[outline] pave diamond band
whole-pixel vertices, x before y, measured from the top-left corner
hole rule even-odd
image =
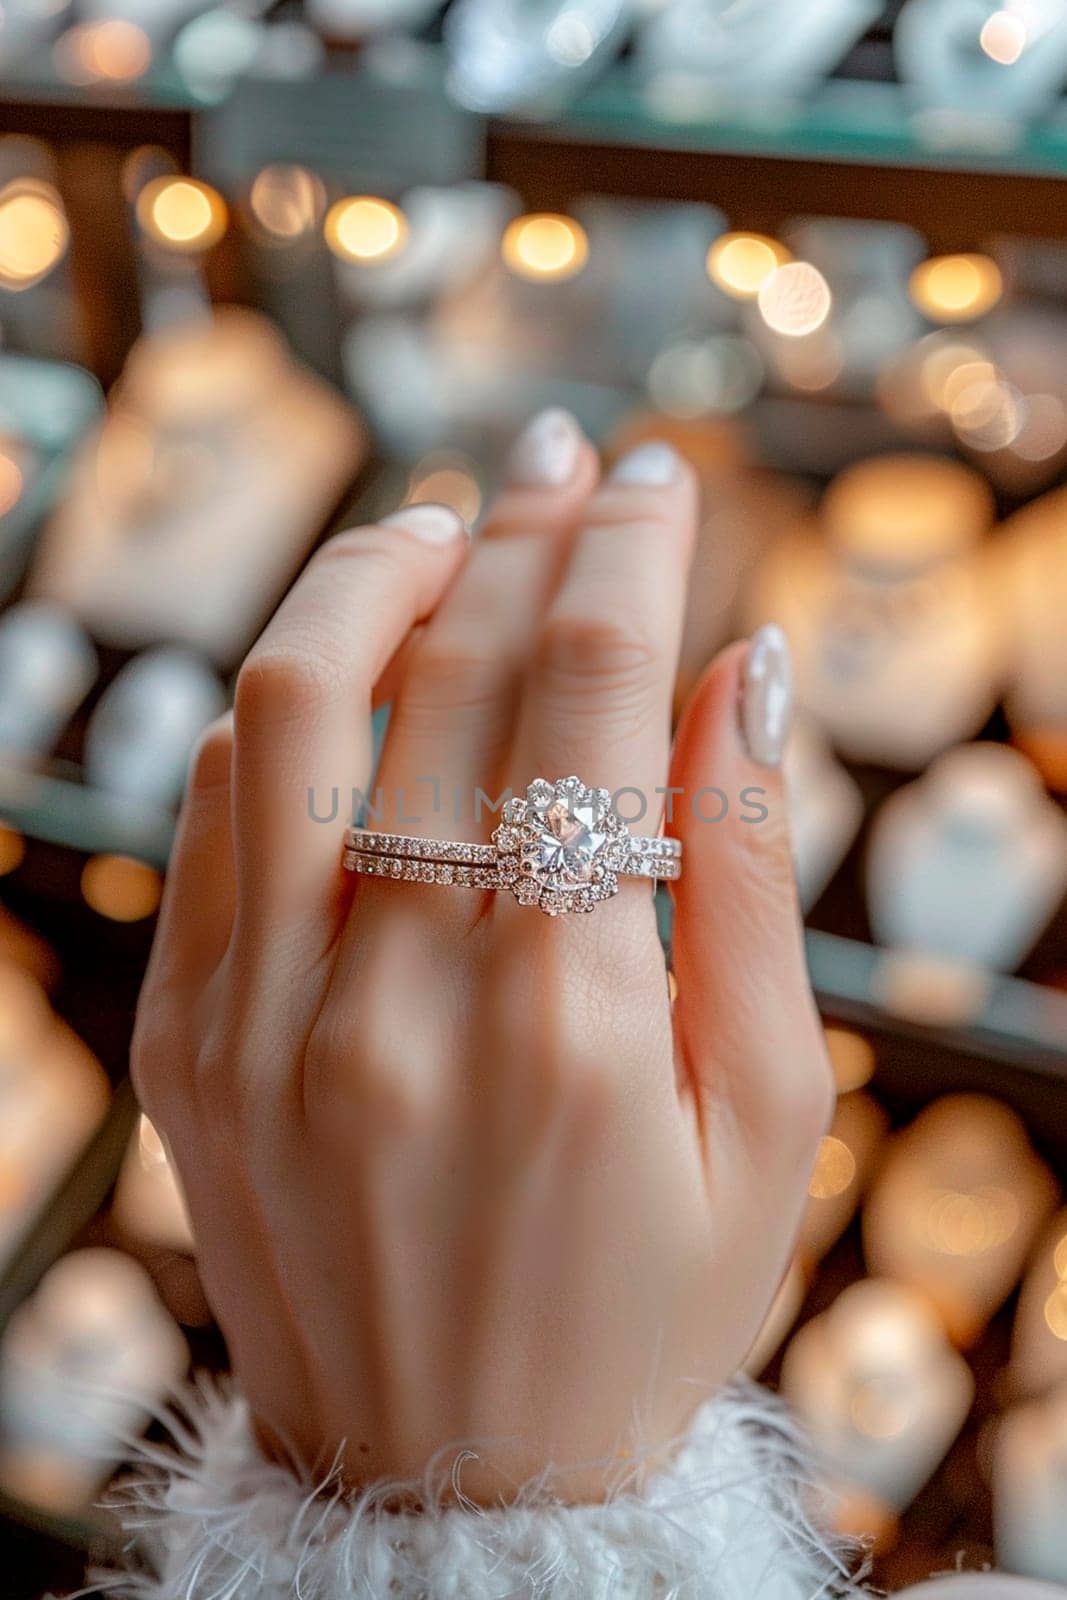
[[[525,795],[506,801],[502,820],[488,844],[449,841],[352,828],[345,831],[343,865],[347,871],[401,881],[430,883],[487,890],[510,890],[521,904],[536,905],[549,915],[589,911],[618,891],[620,875],[666,882],[681,876],[682,844],[670,838],[634,836],[614,809],[609,791],[589,788],[574,776],[551,783],[540,778],[529,785]]]

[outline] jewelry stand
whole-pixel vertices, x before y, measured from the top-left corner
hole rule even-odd
[[[0,1048],[0,1272],[5,1269],[55,1189],[103,1121],[110,1094],[106,1076],[87,1048],[66,1025],[53,1015],[45,995],[30,975],[13,966],[0,968],[3,1032]]]
[[[48,528],[30,578],[30,593],[57,601],[82,619],[97,638],[126,649],[158,641],[181,641],[226,666],[240,657],[306,554],[363,456],[365,438],[356,417],[331,389],[293,365],[271,326],[253,313],[231,309],[142,338],[131,357],[106,423],[83,451],[73,471],[64,501]]]
[[[24,601],[6,611],[0,621],[0,751],[5,759],[38,757],[51,751],[65,725],[92,686],[98,672],[98,660],[92,644],[79,624],[57,607],[41,601]]]
[[[794,1337],[784,1356],[780,1386],[830,1468],[838,1526],[856,1531],[864,1529],[890,1543],[895,1520],[933,1474],[958,1433],[971,1406],[975,1383],[966,1361],[950,1346],[931,1307],[919,1296],[901,1285],[869,1278],[852,1285],[839,1296],[830,1309],[808,1322]]]
[[[964,466],[930,455],[877,456],[844,471],[826,491],[816,525],[801,528],[772,550],[755,578],[748,620],[752,626],[774,619],[785,628],[793,649],[799,700],[850,760],[909,770],[923,768],[936,753],[980,731],[995,706],[1005,652],[996,598],[977,546],[992,524],[993,500],[984,481]]]
[[[796,724],[787,747],[784,767],[794,859],[802,907],[806,912],[814,906],[849,852],[862,824],[865,806],[858,786],[836,759],[820,731],[808,720]]]
[[[1067,1213],[1066,1209],[1058,1212],[1046,1229],[1034,1253],[1021,1290],[1013,1324],[1011,1354],[1008,1376],[1011,1393],[1025,1397],[1045,1393],[1058,1384],[1067,1382]]]
[[[169,806],[179,798],[194,745],[206,726],[226,710],[226,692],[214,671],[197,656],[177,648],[163,647],[141,654],[121,669],[91,716],[86,733],[84,761],[88,780],[101,788],[135,800]]]
[[[1060,488],[1033,503],[1005,522],[1000,557],[1014,625],[1011,643],[1011,686],[1006,705],[1016,744],[1030,756],[1051,788],[1067,793],[1067,630],[1063,627],[1067,609],[1067,489]]]
[[[993,1462],[994,1522],[997,1560],[1011,1572],[1067,1584],[1067,1388],[1061,1386],[1045,1399],[1019,1404],[1004,1415],[996,1429]]]
[[[885,1164],[863,1210],[863,1247],[870,1273],[895,1280],[922,1294],[939,1314],[951,1340],[963,1349],[973,1344],[1018,1281],[1033,1242],[1057,1201],[1057,1188],[1051,1173],[1032,1148],[1021,1120],[1001,1102],[974,1094],[947,1096],[935,1102],[891,1142]]]
[[[8,1492],[50,1511],[81,1511],[127,1452],[129,1439],[141,1431],[160,1400],[185,1372],[189,1355],[183,1337],[162,1306],[143,1268],[117,1250],[91,1249],[65,1256],[47,1273],[34,1295],[11,1317],[0,1346],[0,1484]]]
[[[941,757],[926,775],[891,796],[873,819],[866,864],[866,888],[870,922],[876,939],[886,947],[941,958],[970,967],[1009,972],[1019,967],[1057,911],[1067,891],[1067,818],[1045,794],[1038,774],[1025,757],[1005,746],[983,742],[954,750]]]

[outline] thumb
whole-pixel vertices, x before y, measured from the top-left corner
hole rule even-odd
[[[808,978],[781,766],[792,714],[792,670],[787,640],[781,629],[772,625],[722,652],[705,674],[685,713],[675,742],[671,786],[679,794],[674,829],[684,843],[684,871],[675,888],[674,968],[679,990],[675,1013],[680,1048],[705,1124],[709,1111],[728,1110],[742,1135],[759,1148],[761,1161],[777,1155],[790,1164],[809,1162],[833,1106],[833,1079]]]

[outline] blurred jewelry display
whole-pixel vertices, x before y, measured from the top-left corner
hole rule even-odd
[[[1010,1409],[995,1428],[993,1462],[994,1512],[997,1557],[1013,1572],[1062,1584],[1067,1582],[1067,1549],[1064,1542],[1064,1520],[1067,1515],[1067,1387],[1061,1386],[1042,1399],[1024,1402]]]
[[[815,904],[845,858],[858,833],[864,814],[863,798],[857,785],[835,756],[816,726],[803,720],[795,725],[787,748],[784,766],[792,841],[801,905],[806,911]]]
[[[221,681],[207,664],[190,652],[162,646],[133,658],[117,675],[94,710],[85,737],[84,765],[89,781],[108,791],[141,801],[172,806],[180,797],[193,747],[205,727],[224,712],[229,702]]]
[[[30,578],[30,591],[67,606],[103,640],[129,648],[159,640],[180,640],[223,664],[236,660],[273,605],[363,457],[363,436],[356,418],[325,385],[293,366],[271,325],[249,312],[231,310],[145,338],[134,352],[106,424],[76,465],[65,499],[47,530]]]
[[[492,112],[534,108],[543,112],[565,102],[580,86],[602,68],[624,44],[635,11],[633,0],[455,0],[446,18],[445,38],[451,62],[450,89],[461,103],[477,111]]]
[[[883,9],[881,0],[822,0],[799,7],[782,4],[780,0],[676,0],[655,10],[638,38],[638,61],[649,82],[646,91],[656,106],[667,108],[682,119],[741,105],[751,110],[751,100],[795,99],[810,93],[874,22]]]
[[[7,610],[0,619],[0,753],[5,759],[38,757],[50,752],[64,725],[93,685],[98,671],[98,657],[87,635],[77,621],[61,609],[43,601],[25,601]]]
[[[967,1363],[950,1345],[930,1304],[908,1287],[884,1280],[866,1279],[847,1288],[828,1311],[806,1323],[787,1349],[782,1370],[782,1389],[802,1419],[834,1476],[830,1505],[842,1530],[861,1528],[889,1543],[896,1518],[932,1475],[960,1429],[972,1402],[974,1381]]]
[[[875,937],[886,946],[993,971],[1014,971],[1022,962],[1067,895],[1067,816],[1047,797],[1037,771],[1023,755],[1006,746],[985,742],[957,748],[941,756],[921,779],[897,791],[880,809],[873,822],[866,867],[868,910]]]
[[[9,1493],[53,1512],[84,1510],[171,1386],[185,1373],[189,1354],[180,1332],[162,1306],[143,1267],[118,1251],[81,1250],[61,1259],[9,1321],[0,1346],[0,1484]]]
[[[1039,1395],[1067,1381],[1067,1210],[1061,1210],[1050,1221],[1033,1253],[1021,1290],[1013,1322],[1008,1380],[1012,1394],[1019,1396]]]
[[[1058,1201],[1057,1186],[1048,1168],[1034,1153],[1021,1120],[1003,1103],[976,1094],[945,1097],[924,1111],[908,1129],[894,1137],[880,1175],[866,1203],[863,1219],[864,1252],[870,1271],[910,1286],[936,1308],[952,1340],[962,1347],[971,1345],[1018,1281],[1034,1239]]]
[[[799,700],[849,758],[914,771],[952,743],[977,733],[993,711],[1003,660],[1002,625],[976,545],[992,525],[993,503],[986,483],[960,464],[930,456],[890,456],[863,462],[841,474],[824,495],[817,530],[805,529],[773,548],[755,578],[750,613],[752,619],[776,618],[786,630],[794,653]]]
[[[0,1271],[6,1265],[63,1176],[99,1126],[110,1100],[107,1079],[90,1052],[64,1023],[54,1016],[44,992],[28,973],[12,965],[0,964]]]
[[[1067,793],[1067,633],[1063,627],[1067,608],[1067,490],[1061,488],[1039,499],[1009,519],[1004,528],[1003,577],[1010,595],[1014,626],[1012,638],[1012,683],[1006,703],[1015,740],[1037,765],[1051,788]]]

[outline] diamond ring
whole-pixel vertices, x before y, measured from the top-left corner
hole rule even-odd
[[[457,842],[349,828],[345,831],[343,865],[347,871],[404,881],[511,891],[520,904],[538,907],[549,916],[589,911],[618,892],[620,876],[631,876],[657,881],[675,880],[681,876],[682,844],[671,838],[634,836],[618,813],[608,790],[589,788],[574,776],[552,783],[540,778],[529,784],[524,797],[509,798],[490,844]]]

